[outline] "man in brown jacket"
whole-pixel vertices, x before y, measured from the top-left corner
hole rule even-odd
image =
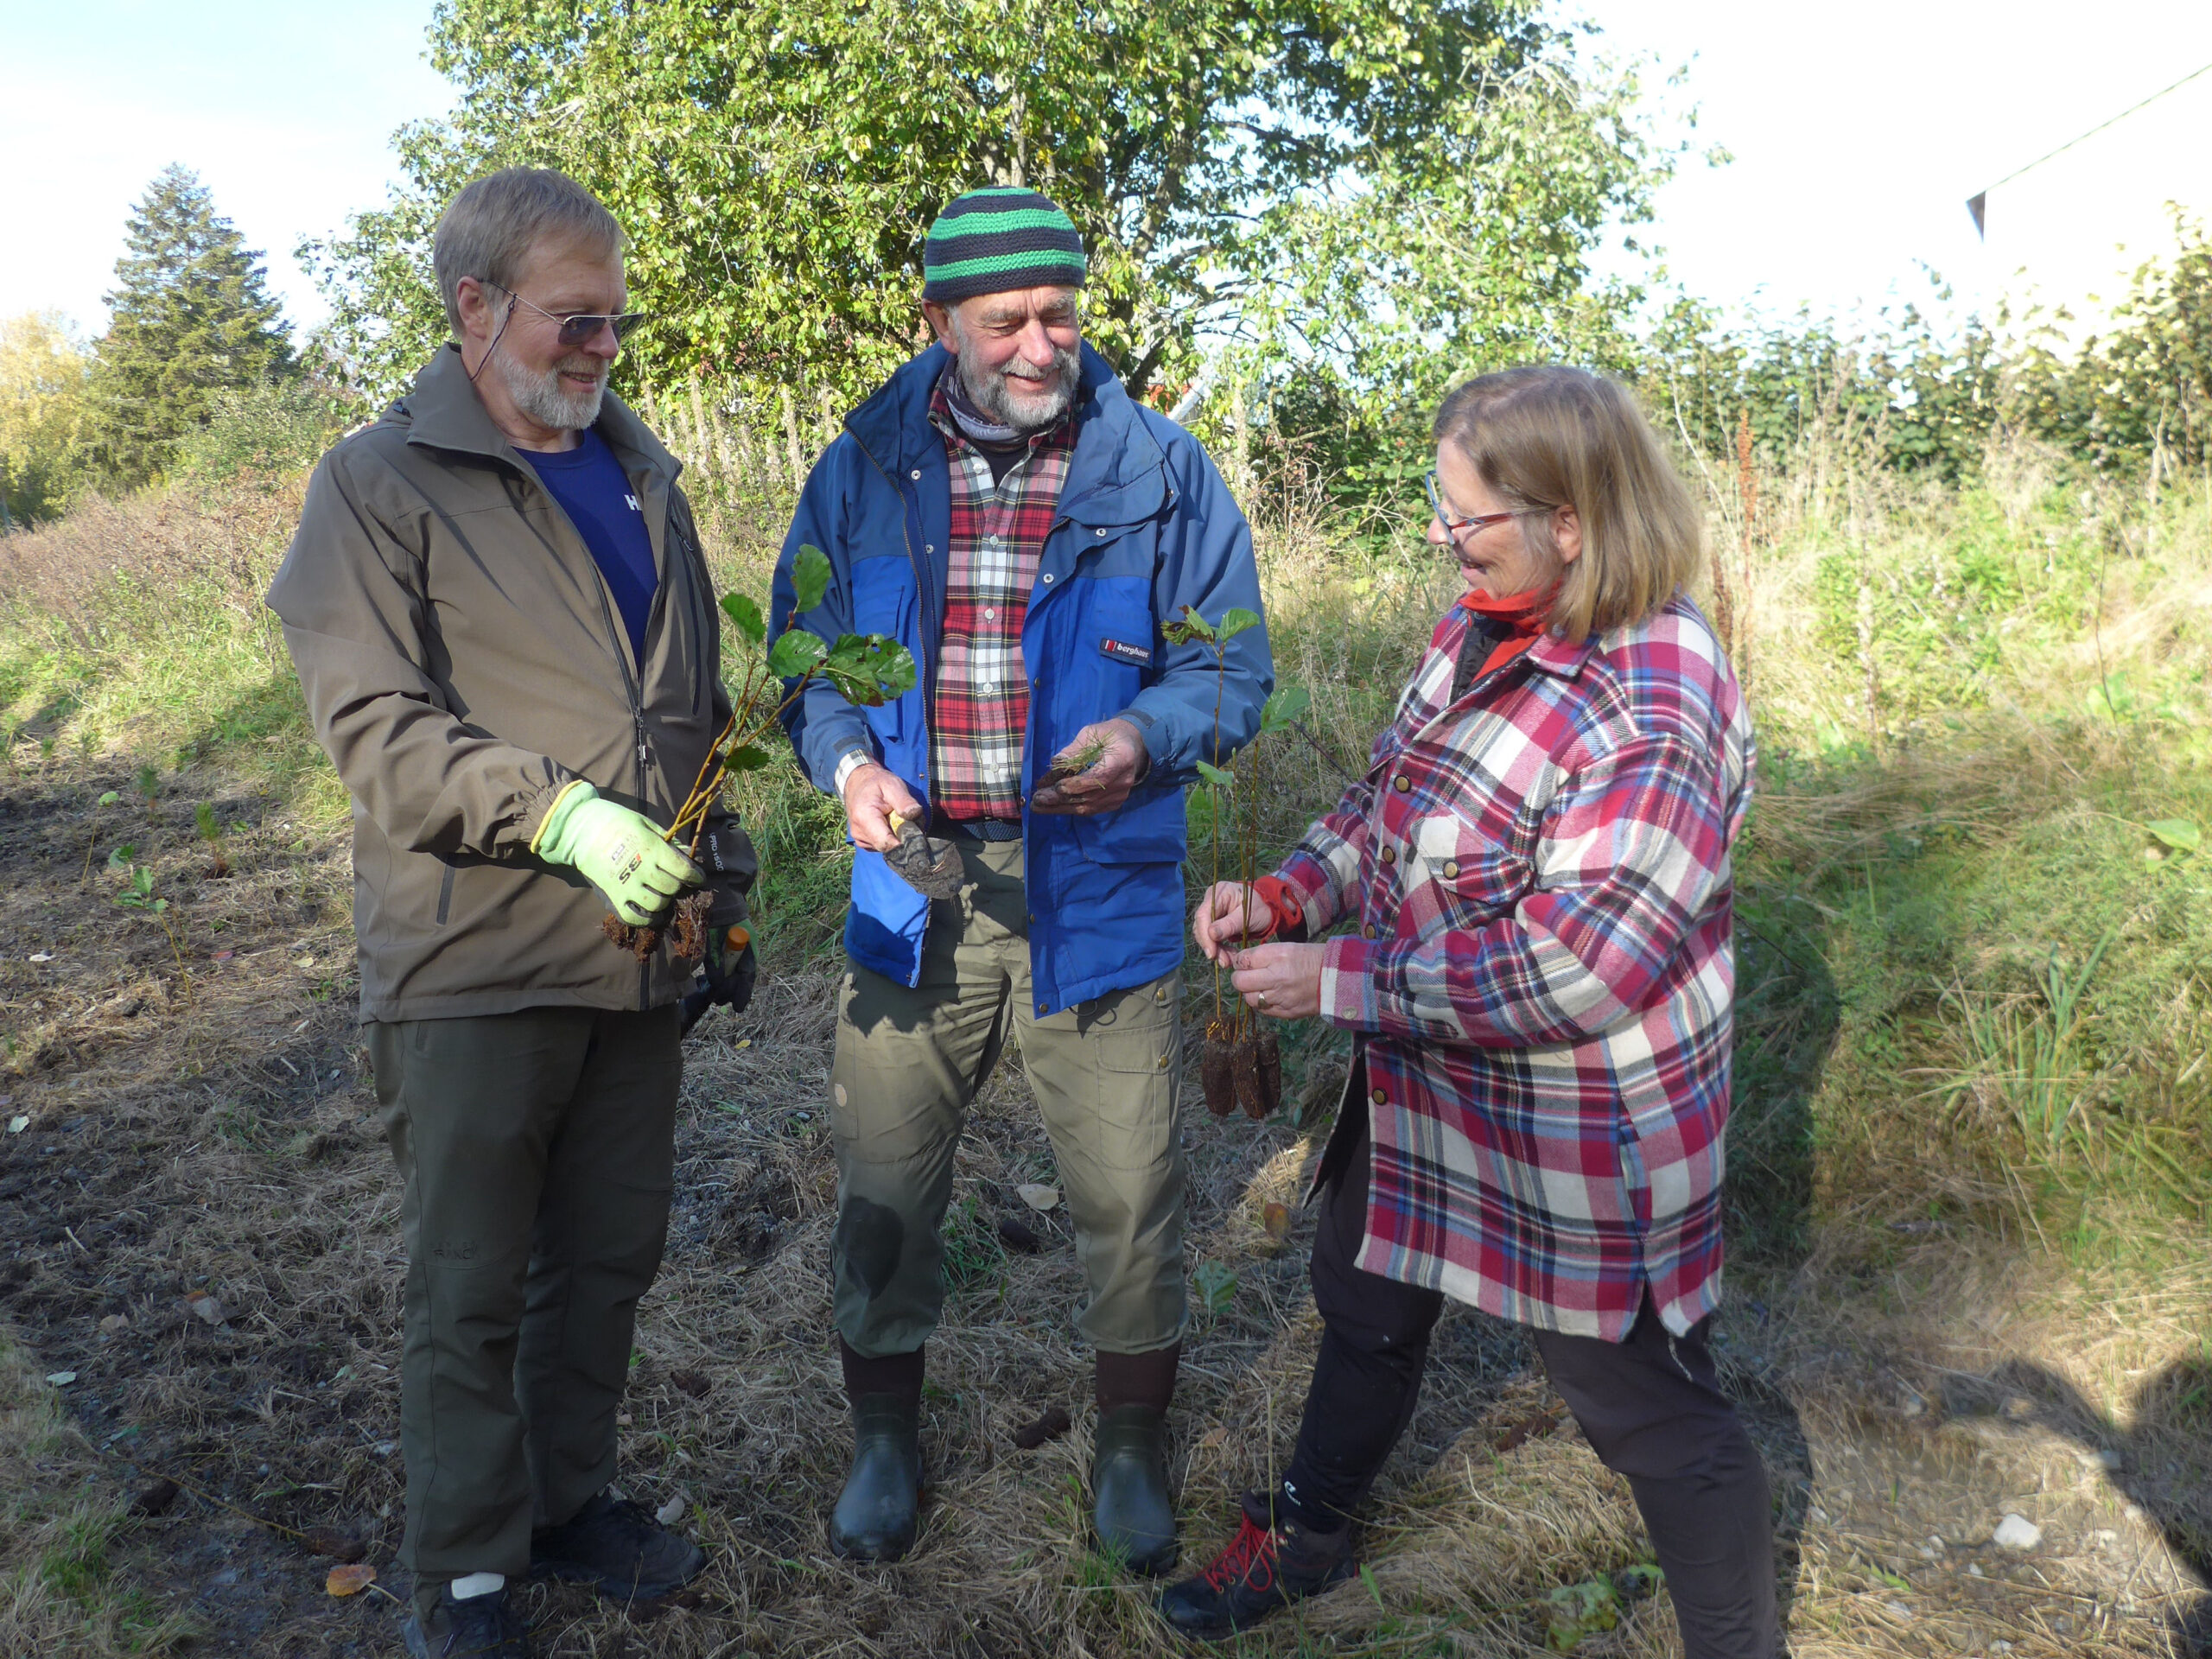
[[[703,872],[662,837],[729,711],[719,678],[719,615],[674,459],[604,385],[626,327],[621,231],[599,201],[557,172],[514,168],[471,183],[446,210],[433,256],[454,335],[400,402],[323,458],[291,549],[270,589],[319,736],[352,795],[362,1009],[389,1138],[402,1177],[408,1261],[401,1389],[408,1519],[399,1558],[415,1580],[404,1637],[412,1655],[529,1655],[505,1584],[525,1572],[589,1581],[616,1597],[668,1594],[704,1566],[700,1551],[609,1492],[636,1304],[658,1269],[671,1185],[682,982],[664,944],[641,962],[602,935],[603,913],[651,923],[688,887],[712,887],[709,989],[737,1001],[751,982],[741,922],[753,855],[734,823],[714,820]]]

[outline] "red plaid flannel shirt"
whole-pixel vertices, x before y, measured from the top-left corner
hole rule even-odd
[[[1548,636],[1451,696],[1459,651],[1476,620],[1456,604],[1440,625],[1366,774],[1306,836],[1278,871],[1314,938],[1341,918],[1356,925],[1325,946],[1320,1014],[1362,1034],[1375,1148],[1361,1267],[1535,1326],[1618,1341],[1630,1331],[1647,1284],[1664,1325],[1683,1334],[1719,1301],[1724,1131],[1728,1112],[1733,987],[1732,849],[1748,808],[1754,754],[1750,722],[1727,659],[1694,603],[1679,597],[1649,621],[1573,645]]]
[[[1071,417],[1030,440],[1028,452],[994,486],[989,461],[959,432],[941,385],[932,393],[929,416],[944,437],[950,465],[950,524],[945,611],[933,687],[931,766],[932,804],[951,819],[1021,819],[1021,766],[1028,706],[1028,682],[1021,649],[1022,629],[1045,540],[1052,524],[1075,442]]]

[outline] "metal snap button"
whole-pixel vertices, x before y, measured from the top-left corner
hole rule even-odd
[[[919,469],[917,468],[911,471],[910,474],[910,478],[915,480],[918,480],[922,474]]]
[[[1396,857],[1395,849],[1385,847],[1381,853],[1381,861],[1386,865],[1390,865],[1395,863]]]
[[[1459,874],[1459,868],[1456,861],[1447,860],[1441,868],[1443,875],[1448,879],[1455,879]]]
[[[1044,574],[1041,577],[1041,581],[1046,584],[1050,584],[1054,579],[1052,574],[1048,572]]]
[[[1411,786],[1409,776],[1401,774],[1394,779],[1394,787],[1401,792],[1408,791]]]
[[[1379,1105],[1387,1103],[1387,1094],[1382,1089],[1377,1088],[1372,1091],[1371,1097],[1373,1103]]]
[[[1363,929],[1363,937],[1369,940],[1372,940],[1377,937],[1377,930],[1375,925],[1370,923],[1364,925]]]

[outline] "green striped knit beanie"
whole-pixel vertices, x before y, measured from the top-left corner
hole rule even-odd
[[[1051,285],[1083,286],[1087,270],[1081,238],[1070,217],[1042,194],[1020,188],[994,188],[965,192],[945,207],[928,232],[925,250],[925,299],[949,305],[973,296]]]

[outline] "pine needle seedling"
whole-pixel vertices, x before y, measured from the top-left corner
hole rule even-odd
[[[156,818],[160,789],[159,772],[151,765],[147,763],[139,768],[137,776],[137,788],[144,803],[145,814],[149,820]]]
[[[194,817],[197,831],[208,848],[213,859],[211,879],[224,879],[232,873],[226,854],[222,830],[211,803],[200,802],[194,807]]]

